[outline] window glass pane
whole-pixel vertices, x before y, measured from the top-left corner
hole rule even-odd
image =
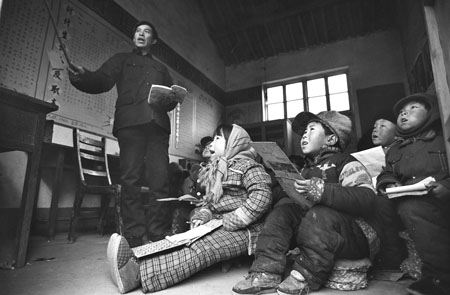
[[[316,79],[308,81],[307,80],[308,97],[319,96],[325,95],[325,82],[324,78],[318,78],[320,79]]]
[[[296,116],[299,113],[303,111],[304,111],[303,99],[301,100],[296,100],[287,102],[287,118],[292,118]]]
[[[332,95],[330,95],[330,104],[331,110],[339,111],[343,111],[351,109],[350,108],[348,93],[346,91],[345,93],[341,93]]]
[[[286,99],[287,101],[299,99],[303,98],[303,92],[302,83],[300,82],[296,83],[286,85]]]
[[[332,76],[328,78],[329,93],[331,94],[336,93],[343,92],[347,92],[347,79],[346,74],[342,74],[340,75]]]
[[[326,98],[325,96],[319,96],[321,97],[317,97],[309,98],[308,103],[309,108],[309,112],[316,114],[322,111],[327,111]]]
[[[275,87],[271,87],[267,88],[267,103],[270,103],[283,102],[283,87],[281,86],[277,86]]]
[[[267,115],[268,120],[271,120],[284,119],[284,104],[282,103],[279,103],[275,104],[271,104],[267,105],[268,117]]]

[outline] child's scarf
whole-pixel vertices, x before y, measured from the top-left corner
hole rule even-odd
[[[224,155],[220,157],[213,157],[213,159],[200,173],[199,178],[200,182],[206,189],[205,201],[208,203],[217,203],[223,195],[222,181],[227,178],[228,161],[230,160],[242,158],[256,159],[257,153],[249,144],[251,141],[249,134],[240,126],[233,124],[233,127],[225,148]]]

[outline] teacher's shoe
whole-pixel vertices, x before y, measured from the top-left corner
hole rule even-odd
[[[290,274],[282,283],[278,285],[277,289],[277,293],[280,295],[304,295],[309,293],[310,289],[308,284],[305,279],[301,273],[295,270],[292,270]]]
[[[111,274],[113,281],[116,285],[121,293],[123,294],[136,288],[140,285],[140,277],[139,264],[136,257],[135,258],[126,239],[115,232],[110,238],[107,250],[107,255]]]
[[[275,289],[281,281],[281,275],[274,274],[263,272],[251,272],[246,278],[246,279],[239,282],[232,288],[233,294],[244,295],[250,295],[271,293],[275,292]]]

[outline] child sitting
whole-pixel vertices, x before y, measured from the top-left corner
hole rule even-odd
[[[270,188],[270,178],[262,166],[255,161],[257,154],[250,146],[250,138],[247,132],[241,127],[237,125],[221,125],[217,129],[211,148],[212,157],[211,161],[201,173],[200,178],[202,184],[206,186],[206,194],[204,198],[204,204],[191,218],[191,226],[195,227],[205,223],[212,219],[222,219],[223,223],[222,227],[195,241],[188,247],[183,247],[177,250],[163,252],[158,255],[146,257],[138,261],[133,255],[125,238],[117,234],[113,234],[110,239],[107,252],[112,278],[121,293],[125,293],[141,285],[144,292],[155,292],[169,287],[216,263],[246,254],[252,254],[264,218],[271,205],[272,199]]]
[[[281,200],[270,213],[259,236],[253,263],[248,277],[233,287],[234,294],[257,294],[277,290],[278,294],[304,294],[322,287],[328,278],[337,259],[352,259],[373,258],[378,251],[387,224],[384,219],[384,214],[379,214],[382,207],[379,202],[388,204],[388,200],[375,194],[371,179],[365,167],[352,156],[343,152],[350,140],[352,124],[350,118],[333,110],[315,115],[308,112],[303,112],[297,115],[292,126],[294,131],[301,136],[301,149],[306,158],[306,164],[301,173],[304,178],[295,181],[295,190],[315,205],[307,209],[292,201]],[[294,262],[287,278],[281,282],[286,269],[286,252],[297,246],[300,251]]]
[[[388,187],[413,184],[420,181],[429,176],[433,177],[437,180],[429,185],[429,191],[427,195],[413,196],[403,196],[393,200],[405,227],[413,241],[416,249],[423,264],[421,269],[422,278],[409,286],[407,290],[412,294],[426,294],[431,295],[450,294],[450,177],[445,148],[445,141],[443,137],[436,96],[420,93],[412,95],[403,98],[394,105],[394,112],[397,117],[397,135],[401,138],[388,152],[386,156],[386,166],[377,179],[377,189],[383,194]]]

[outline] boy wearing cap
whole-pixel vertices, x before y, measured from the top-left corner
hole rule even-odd
[[[445,141],[442,130],[436,96],[430,94],[418,93],[403,98],[394,105],[394,113],[397,117],[397,134],[399,141],[391,147],[386,156],[386,166],[377,179],[377,189],[384,194],[385,188],[416,183],[429,176],[434,177],[436,181],[428,185],[429,192],[425,195],[410,195],[392,199],[405,227],[412,239],[423,264],[421,269],[422,278],[409,286],[407,290],[410,294],[431,295],[450,294],[450,177],[448,164],[445,148]]]
[[[170,95],[157,106],[149,105],[147,99],[152,84],[171,86],[173,82],[167,68],[152,57],[152,46],[157,42],[158,36],[156,29],[152,24],[146,21],[141,21],[136,24],[133,31],[133,38],[134,48],[131,52],[117,53],[109,59],[96,71],[89,71],[83,67],[71,64],[69,70],[70,83],[79,90],[87,93],[96,94],[106,92],[116,86],[118,95],[115,108],[113,135],[117,137],[120,149],[120,177],[123,188],[122,195],[121,211],[124,225],[124,234],[132,247],[140,246],[148,239],[155,241],[164,237],[170,226],[164,204],[155,199],[167,198],[169,193],[168,180],[168,171],[169,161],[168,152],[170,132],[170,122],[167,112],[173,110],[181,100],[175,93]],[[149,209],[146,218],[140,191],[140,182],[143,178],[146,185],[150,186]]]
[[[350,140],[352,124],[350,118],[333,110],[316,115],[306,112],[299,113],[294,120],[292,127],[295,133],[302,135],[301,148],[305,158],[305,166],[301,173],[304,178],[295,181],[295,189],[314,204],[309,210],[288,199],[281,201],[276,205],[267,218],[263,229],[259,237],[255,252],[255,258],[248,277],[233,287],[234,294],[259,294],[276,290],[280,294],[306,294],[311,290],[316,290],[322,287],[328,278],[337,259],[352,259],[373,258],[379,249],[382,230],[386,225],[382,217],[377,214],[379,205],[378,199],[374,192],[370,175],[364,166],[352,156],[343,152]],[[295,259],[291,269],[286,269],[286,252],[297,246],[301,252]],[[286,279],[281,281],[286,270],[289,274]],[[386,198],[379,198],[387,202]]]

